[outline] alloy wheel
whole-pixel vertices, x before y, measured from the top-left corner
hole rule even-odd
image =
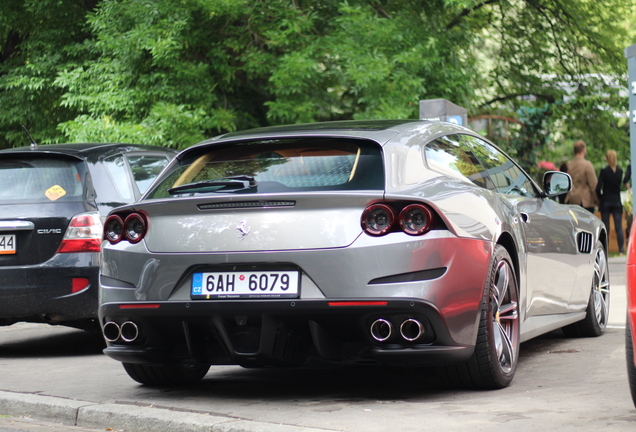
[[[491,287],[490,296],[493,324],[495,347],[498,360],[501,368],[504,373],[509,373],[517,360],[519,343],[518,339],[519,331],[518,299],[515,287],[511,280],[513,276],[510,265],[507,261],[502,260],[497,264],[496,276]]]
[[[593,291],[593,303],[594,311],[597,322],[601,328],[605,328],[608,322],[609,310],[609,302],[610,298],[609,285],[610,287],[606,253],[603,248],[598,248],[596,254],[594,266]]]

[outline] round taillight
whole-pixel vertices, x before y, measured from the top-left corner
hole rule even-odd
[[[433,222],[433,216],[431,211],[426,206],[419,204],[412,204],[403,208],[399,216],[399,223],[402,229],[406,234],[413,235],[419,235],[423,234],[429,230]]]
[[[111,215],[106,219],[104,227],[104,238],[112,244],[116,244],[123,238],[124,228],[124,221],[117,215]]]
[[[362,216],[362,229],[369,234],[377,236],[386,234],[391,228],[395,219],[393,211],[389,206],[382,204],[374,204],[366,208]]]
[[[126,217],[124,224],[124,235],[127,240],[132,243],[136,243],[140,241],[144,236],[146,232],[146,223],[144,219],[141,215],[136,213],[133,213]]]

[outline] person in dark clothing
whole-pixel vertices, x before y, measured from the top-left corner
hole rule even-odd
[[[623,207],[621,202],[620,191],[623,180],[623,174],[621,168],[617,166],[617,158],[615,150],[609,150],[606,155],[608,166],[602,169],[599,175],[596,191],[600,201],[599,208],[601,213],[601,217],[609,234],[610,228],[610,215],[613,216],[619,251],[620,255],[624,253],[624,235],[622,225],[622,219]]]

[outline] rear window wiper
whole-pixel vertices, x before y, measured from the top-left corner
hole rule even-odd
[[[240,175],[238,176],[233,176],[216,179],[200,181],[181,185],[168,189],[168,193],[172,195],[182,192],[190,191],[198,189],[203,189],[213,187],[219,187],[214,191],[240,190],[257,187],[258,183],[253,176]]]

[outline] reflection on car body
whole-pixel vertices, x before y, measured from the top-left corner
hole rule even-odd
[[[607,234],[600,220],[580,207],[560,205],[550,198],[571,189],[569,175],[551,171],[540,188],[516,163],[494,145],[464,127],[445,123],[404,120],[335,122],[274,127],[229,134],[193,146],[176,157],[139,202],[113,210],[105,223],[99,317],[107,343],[106,354],[122,363],[133,380],[152,385],[200,380],[214,363],[248,366],[301,366],[311,358],[338,364],[369,363],[418,366],[438,365],[441,372],[462,385],[479,388],[502,388],[515,376],[520,342],[560,327],[571,336],[599,336],[605,329],[608,311]]]

